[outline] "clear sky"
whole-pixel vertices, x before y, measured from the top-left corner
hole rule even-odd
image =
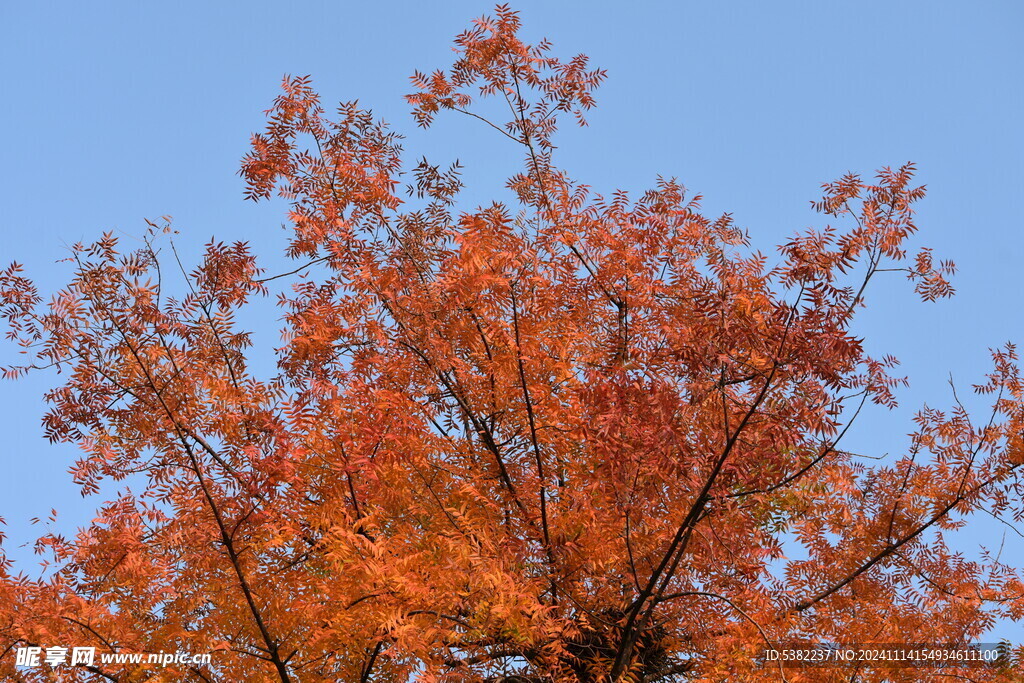
[[[1019,303],[1024,293],[1018,267],[1024,252],[1021,210],[1024,169],[1022,78],[1024,67],[1024,3],[928,1],[792,2],[519,2],[528,36],[552,38],[560,56],[584,52],[609,72],[587,129],[559,136],[558,163],[598,191],[646,189],[659,174],[676,177],[704,198],[709,215],[729,211],[765,252],[797,230],[823,222],[808,209],[821,184],[851,170],[869,176],[878,167],[914,161],[930,194],[919,206],[920,243],[957,262],[956,299],[919,305],[902,278],[881,282],[860,327],[873,354],[894,353],[913,382],[893,415],[874,411],[863,420],[854,443],[870,453],[901,452],[915,407],[950,404],[949,377],[965,391],[988,369],[988,348],[1024,339]],[[426,154],[435,163],[462,159],[472,202],[488,202],[521,156],[508,141],[468,118],[443,117],[431,131],[416,130],[403,99],[411,72],[449,65],[451,37],[493,6],[483,2],[337,2],[296,2],[5,2],[0,5],[0,131],[0,266],[18,259],[48,292],[68,275],[55,261],[66,256],[66,245],[113,229],[127,238],[144,232],[143,218],[173,214],[183,256],[196,256],[207,239],[250,239],[272,258],[284,240],[281,210],[244,202],[237,166],[285,74],[311,74],[326,103],[357,98],[405,134],[410,159]],[[27,520],[58,508],[65,531],[88,519],[100,499],[82,500],[66,473],[76,449],[50,446],[42,439],[40,394],[55,378],[42,376],[0,385],[0,517],[7,519],[7,552],[29,571],[35,561],[25,543],[38,535]],[[1023,566],[1024,552],[1012,533],[991,520],[977,537],[997,547],[1003,535]],[[261,339],[272,344],[279,324],[270,315],[258,324]],[[1024,642],[1022,629],[1000,626],[993,634]],[[15,359],[10,346],[3,346],[0,363]]]

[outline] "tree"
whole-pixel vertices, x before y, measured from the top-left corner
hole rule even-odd
[[[11,680],[53,680],[49,668],[15,668],[11,648],[74,643],[116,652],[214,652],[211,663],[111,663],[59,668],[60,680],[640,682],[687,680],[851,680],[850,669],[785,670],[759,660],[764,649],[798,641],[970,643],[1001,617],[1024,617],[1021,578],[996,556],[972,561],[947,547],[947,536],[980,512],[1019,518],[1024,398],[1013,346],[993,352],[994,370],[975,390],[992,396],[992,411],[979,421],[961,405],[920,411],[909,451],[889,461],[863,460],[840,444],[866,402],[894,406],[894,358],[870,358],[850,327],[880,273],[902,271],[925,301],[950,295],[951,263],[906,253],[915,227],[913,165],[883,170],[870,182],[852,174],[826,185],[817,209],[836,224],[784,243],[774,266],[727,217],[707,219],[677,181],[666,179],[635,201],[622,192],[599,196],[554,165],[552,137],[566,114],[582,123],[604,74],[581,56],[561,62],[546,43],[524,44],[517,14],[504,6],[456,38],[457,60],[449,71],[413,75],[412,112],[423,127],[444,111],[469,115],[523,148],[524,169],[508,181],[519,205],[457,210],[461,169],[422,162],[404,172],[397,135],[352,102],[328,118],[307,77],[287,79],[240,170],[253,201],[279,193],[290,201],[292,272],[266,276],[248,244],[211,244],[174,299],[166,224],[150,223],[143,248],[123,253],[113,235],[72,249],[73,279],[46,304],[16,263],[0,274],[3,314],[31,361],[6,369],[9,378],[53,366],[64,381],[47,395],[46,436],[82,447],[73,475],[85,493],[133,474],[145,489],[110,500],[74,539],[48,534],[38,542],[56,561],[51,576],[32,580],[0,564],[0,670]],[[235,322],[237,313],[273,292],[285,313],[277,376],[262,379],[249,370],[250,338]],[[928,662],[921,668],[858,667],[853,680],[920,680],[940,670]],[[1011,680],[1007,659],[999,666],[942,668],[974,680]],[[807,559],[785,561],[786,544],[803,546]],[[478,108],[478,99],[497,103],[505,122]]]

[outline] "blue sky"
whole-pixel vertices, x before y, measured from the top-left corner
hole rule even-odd
[[[949,377],[965,389],[988,369],[989,348],[1024,339],[1018,304],[1024,291],[1018,271],[1024,249],[1020,204],[1024,187],[1024,143],[1021,78],[1024,68],[1024,4],[1007,2],[519,2],[528,36],[551,38],[562,56],[583,52],[609,72],[587,129],[560,134],[557,161],[575,177],[602,191],[647,189],[659,174],[676,177],[702,196],[709,215],[729,211],[765,252],[797,230],[823,223],[808,208],[822,183],[851,170],[869,175],[880,166],[915,161],[930,194],[919,206],[920,240],[959,265],[956,299],[928,305],[917,303],[903,279],[885,280],[859,326],[872,352],[896,354],[913,383],[895,414],[869,413],[855,437],[855,445],[875,453],[901,451],[916,406],[950,404]],[[311,74],[326,103],[357,98],[405,134],[410,159],[425,154],[434,162],[463,161],[472,202],[487,202],[519,161],[519,150],[472,120],[444,117],[429,132],[416,129],[403,99],[411,72],[449,65],[451,37],[491,5],[463,2],[5,3],[0,8],[0,129],[4,132],[0,194],[0,263],[21,260],[46,292],[61,283],[67,272],[53,263],[67,254],[64,246],[111,229],[129,237],[144,232],[143,218],[173,214],[183,256],[194,255],[208,238],[252,240],[270,257],[284,243],[280,210],[244,202],[237,166],[285,74]],[[22,544],[38,535],[27,519],[60,510],[62,530],[88,519],[99,500],[82,500],[66,473],[75,448],[50,446],[42,439],[40,394],[54,379],[43,376],[1,385],[0,516],[8,521],[6,550],[26,569],[35,561]],[[279,324],[268,316],[256,337],[272,344]],[[997,546],[1003,531],[993,522],[979,527]],[[1022,629],[1006,626],[994,633],[1023,642]],[[13,360],[11,347],[1,347],[0,362]]]

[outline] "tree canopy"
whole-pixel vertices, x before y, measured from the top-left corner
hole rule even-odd
[[[895,406],[896,358],[872,358],[851,326],[876,289],[901,272],[925,301],[951,295],[952,264],[908,245],[916,231],[913,206],[925,196],[910,164],[826,183],[816,207],[828,225],[797,234],[772,256],[757,252],[728,215],[708,218],[679,182],[664,178],[642,196],[597,192],[555,165],[554,135],[565,118],[582,125],[604,75],[582,55],[559,60],[548,42],[524,43],[518,15],[504,5],[457,37],[452,68],[413,75],[409,102],[421,127],[446,114],[493,128],[496,142],[519,144],[524,164],[506,184],[516,202],[461,206],[461,168],[403,161],[399,135],[352,102],[328,115],[308,77],[287,78],[240,168],[252,201],[279,195],[289,200],[291,272],[266,273],[249,243],[211,243],[179,293],[169,284],[180,265],[165,224],[151,223],[142,248],[125,251],[112,234],[72,248],[70,282],[46,301],[16,263],[0,273],[1,311],[29,360],[6,368],[8,378],[55,366],[61,383],[47,394],[46,437],[81,445],[73,475],[86,493],[131,475],[145,487],[105,503],[74,538],[46,534],[38,543],[55,561],[53,573],[32,579],[0,563],[0,672],[10,680],[54,680],[50,667],[15,667],[13,648],[81,644],[109,652],[213,652],[211,663],[160,666],[119,662],[57,668],[61,680],[630,682],[701,680],[921,680],[940,671],[974,680],[1013,680],[1013,652],[994,666],[858,664],[854,670],[785,668],[762,658],[765,650],[798,643],[971,643],[998,619],[1024,617],[1020,572],[998,557],[968,558],[949,547],[951,535],[980,513],[1020,518],[1024,398],[1014,347],[993,351],[993,368],[974,390],[991,397],[991,412],[973,416],[962,404],[919,412],[907,452],[877,462],[844,450],[842,442],[866,402]],[[255,299],[277,295],[284,326],[276,374],[264,377],[250,369],[251,337],[235,320]]]

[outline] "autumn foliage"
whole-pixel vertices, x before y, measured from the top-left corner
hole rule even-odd
[[[998,617],[1024,618],[1020,573],[995,556],[972,560],[947,546],[951,533],[979,514],[1020,517],[1024,389],[1012,346],[993,353],[993,370],[975,389],[991,397],[991,412],[977,417],[960,405],[920,411],[906,452],[875,461],[844,451],[842,441],[865,402],[894,406],[894,358],[870,358],[850,326],[875,289],[901,271],[925,301],[950,295],[951,264],[908,249],[915,230],[913,205],[924,197],[909,165],[826,184],[816,206],[829,226],[799,233],[772,255],[756,253],[728,216],[710,219],[676,181],[664,179],[642,196],[597,193],[555,166],[553,137],[563,121],[582,123],[604,74],[581,56],[562,62],[547,43],[523,43],[517,13],[501,7],[455,39],[457,59],[449,70],[414,74],[408,100],[421,127],[443,114],[494,129],[495,144],[520,146],[524,166],[507,182],[515,203],[460,208],[460,167],[403,163],[397,135],[353,103],[327,115],[307,77],[287,79],[241,167],[249,199],[284,196],[289,202],[291,273],[264,273],[249,244],[210,244],[198,268],[181,270],[162,225],[153,225],[141,249],[124,252],[113,236],[72,248],[70,283],[47,302],[16,264],[0,273],[0,304],[14,340],[30,354],[8,377],[51,366],[60,370],[44,424],[48,439],[81,445],[73,476],[86,493],[133,474],[132,491],[101,505],[94,521],[72,538],[48,534],[38,545],[56,564],[40,579],[0,566],[0,671],[6,680],[651,682],[685,680],[851,680],[849,669],[782,670],[759,660],[766,647],[793,642],[960,643],[976,641]],[[15,669],[12,647],[64,643],[128,652],[214,652],[210,665]],[[276,375],[264,377],[250,370],[250,338],[235,318],[258,298],[276,295],[284,317]],[[927,681],[937,668],[860,667],[858,681]],[[942,669],[973,680],[1013,680],[1012,656],[996,667]]]

